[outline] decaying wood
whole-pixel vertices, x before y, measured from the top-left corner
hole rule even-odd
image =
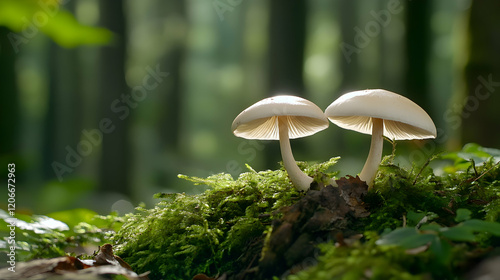
[[[325,187],[319,187],[319,190],[311,190],[297,203],[282,210],[283,214],[282,218],[273,222],[272,232],[265,246],[259,266],[259,272],[263,278],[267,276],[281,274],[288,270],[301,269],[309,264],[318,254],[317,243],[336,240],[338,236],[347,237],[356,233],[351,230],[357,219],[369,216],[369,214],[362,200],[363,196],[367,193],[368,186],[357,177],[349,177],[337,180],[338,187],[333,187],[329,185]]]

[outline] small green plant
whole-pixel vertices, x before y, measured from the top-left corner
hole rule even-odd
[[[468,243],[474,243],[479,244],[479,248],[486,248],[488,244],[489,236],[500,236],[500,223],[492,222],[470,218],[472,213],[467,209],[457,209],[457,215],[454,221],[461,222],[456,225],[448,227],[433,222],[420,226],[422,222],[427,222],[431,220],[428,215],[424,216],[416,227],[406,227],[398,228],[383,235],[380,239],[376,241],[376,245],[392,245],[399,246],[411,252],[421,252],[430,251],[429,257],[432,259],[437,271],[445,271],[460,259],[465,259],[456,254],[459,248],[466,248]],[[451,271],[447,272],[452,275]]]
[[[40,258],[49,258],[63,256],[76,247],[92,244],[96,246],[109,242],[112,235],[122,224],[122,218],[115,215],[101,216],[91,210],[85,209],[76,209],[58,212],[46,215],[29,215],[17,214],[13,217],[9,216],[5,211],[0,209],[0,230],[5,236],[10,236],[11,225],[15,224],[15,239],[16,250],[15,250],[17,261],[25,261]],[[4,242],[0,242],[0,252],[10,253],[10,246],[14,245],[5,237]]]
[[[413,266],[416,262],[416,257],[405,254],[403,249],[395,247],[384,247],[374,244],[378,238],[377,234],[373,232],[366,232],[364,242],[356,241],[348,246],[331,243],[326,243],[318,246],[322,254],[313,262],[313,266],[294,275],[288,276],[287,280],[307,280],[311,279],[320,280],[333,280],[337,279],[348,280],[371,279],[388,279],[415,280],[426,279],[421,275],[409,271],[408,266]]]

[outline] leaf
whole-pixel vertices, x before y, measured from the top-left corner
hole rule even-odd
[[[476,237],[472,230],[466,227],[459,225],[460,226],[442,228],[440,231],[440,234],[445,237],[451,240],[456,241],[474,242],[476,239]]]
[[[414,228],[399,228],[395,230],[384,236],[380,239],[376,241],[376,245],[395,245],[400,246],[406,249],[410,249],[418,247],[426,244],[432,241],[436,235],[427,233],[423,234]]]
[[[105,245],[99,247],[99,253],[94,257],[95,263],[96,266],[105,265],[111,265],[120,266],[129,270],[133,270],[132,269],[129,264],[122,260],[120,257],[113,254],[113,249],[111,244],[103,244]]]
[[[500,157],[500,149],[491,148],[481,147],[482,151],[483,151],[491,156],[497,158],[495,157]]]
[[[19,32],[18,36],[21,36],[20,41],[29,40],[39,32],[42,32],[52,38],[55,42],[64,47],[73,47],[85,44],[104,44],[110,42],[113,34],[108,30],[103,28],[81,25],[72,14],[59,5],[59,1],[7,0],[2,0],[0,3],[0,25],[4,25],[15,32]],[[30,36],[24,35],[25,30]]]
[[[407,219],[408,223],[407,226],[412,227],[417,225],[426,215],[426,213],[422,212],[417,212],[419,213],[412,211],[408,211],[407,215]]]
[[[426,224],[420,227],[420,230],[423,231],[435,231],[435,232],[439,231],[442,227],[439,225],[435,223],[429,223],[431,224]]]
[[[33,221],[29,223],[19,220],[16,221],[16,227],[23,230],[28,230],[32,231],[37,234],[41,234],[46,233],[52,230],[65,231],[69,230],[69,227],[64,223],[46,216],[39,215],[37,216],[33,216]]]
[[[16,269],[15,273],[6,270],[9,268],[4,268],[5,271],[0,270],[0,275],[3,275],[2,279],[25,279],[29,278],[32,279],[31,277],[52,272],[58,272],[58,274],[66,273],[72,271],[88,268],[89,266],[83,263],[77,258],[68,256],[49,259],[43,259],[35,260],[28,262],[20,262],[16,264]]]
[[[472,219],[467,221],[463,222],[463,227],[466,227],[473,231],[480,232],[487,232],[496,236],[500,236],[500,223],[494,222],[484,221],[482,220]]]
[[[138,275],[134,272],[122,266],[117,265],[91,266],[88,265],[84,262],[74,257],[65,256],[56,258],[35,260],[28,262],[22,262],[16,263],[15,273],[13,273],[6,268],[0,270],[1,279],[109,279],[110,275],[124,276],[124,279],[135,280],[147,280],[149,272]]]
[[[449,263],[451,258],[452,251],[451,250],[451,246],[448,242],[444,241],[437,236],[435,236],[435,237],[432,241],[430,246],[430,250],[435,256],[440,263],[445,264]]]
[[[462,208],[458,209],[457,208],[456,215],[455,221],[457,222],[461,222],[467,220],[469,220],[471,217],[472,212],[470,210]]]
[[[410,228],[409,227],[405,228],[399,228],[394,230],[383,236],[378,240],[376,242],[377,245],[394,245],[400,242],[404,239],[409,237],[410,236],[418,235],[418,231],[414,228]]]

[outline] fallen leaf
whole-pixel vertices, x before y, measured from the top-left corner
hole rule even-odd
[[[113,249],[111,244],[105,244],[99,248],[99,253],[94,257],[95,263],[96,266],[107,265],[111,265],[120,266],[125,268],[129,270],[133,269],[124,261],[118,256],[114,255],[113,253]]]
[[[90,267],[83,263],[77,258],[68,256],[49,259],[43,259],[35,260],[28,262],[21,262],[17,263],[15,268],[15,272],[8,271],[7,268],[0,270],[1,279],[27,279],[34,276],[39,275],[50,273],[55,274],[61,274],[67,271],[71,271],[72,272]]]
[[[119,257],[113,254],[112,244],[105,244],[100,247],[99,253],[96,256],[94,261],[86,260],[82,261],[75,257],[67,256],[49,259],[42,259],[16,263],[15,272],[10,271],[6,268],[0,270],[0,280],[23,279],[34,279],[41,280],[45,279],[58,280],[83,280],[92,279],[96,280],[105,279],[109,279],[109,275],[120,275],[131,280],[148,280],[148,272],[139,275],[133,271],[129,265]]]

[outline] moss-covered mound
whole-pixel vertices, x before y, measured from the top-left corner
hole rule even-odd
[[[299,241],[305,234],[309,239],[300,244],[321,245],[311,254],[305,254],[300,266],[283,261],[278,262],[281,270],[275,276],[297,279],[366,279],[384,277],[398,279],[447,278],[463,275],[482,259],[495,252],[499,245],[500,175],[497,150],[488,149],[472,144],[457,153],[452,153],[439,157],[439,177],[431,167],[436,158],[432,158],[422,166],[415,166],[409,171],[391,163],[391,157],[386,158],[380,168],[373,190],[362,196],[363,208],[371,213],[368,217],[354,215],[348,211],[342,219],[356,221],[347,223],[353,228],[338,227],[292,235]],[[262,267],[263,255],[272,248],[268,246],[280,247],[279,238],[270,238],[288,222],[291,228],[301,232],[303,226],[292,223],[304,223],[304,213],[316,219],[319,215],[309,211],[326,211],[319,201],[316,206],[310,206],[305,196],[294,189],[283,170],[256,172],[249,167],[250,171],[242,174],[235,180],[227,174],[217,174],[206,179],[180,176],[197,184],[203,184],[210,187],[200,195],[164,194],[157,196],[163,200],[153,209],[139,208],[136,214],[125,216],[127,221],[113,239],[118,246],[116,252],[138,272],[151,271],[151,279],[190,279],[202,273],[212,277],[223,275],[228,279],[255,279],[263,276],[254,272]],[[325,163],[310,166],[302,163],[301,168],[319,181],[334,174],[324,174],[338,159],[333,159]],[[310,209],[297,211],[298,219],[283,217],[289,207],[299,202]],[[283,238],[283,245],[295,244],[290,238]],[[335,224],[323,218],[321,226]],[[287,248],[277,250],[278,254],[285,254]],[[297,248],[312,250],[301,245]]]
[[[196,184],[207,186],[207,190],[200,195],[170,194],[158,194],[160,201],[153,209],[138,208],[136,212],[122,217],[112,216],[99,216],[87,209],[76,209],[40,216],[28,216],[16,213],[17,227],[23,230],[16,236],[17,260],[26,261],[35,258],[50,258],[70,254],[77,256],[78,248],[110,242],[114,244],[115,254],[123,258],[138,273],[150,271],[150,279],[319,279],[497,279],[487,268],[497,268],[500,257],[500,150],[484,148],[474,144],[467,144],[461,151],[432,157],[424,164],[405,169],[392,162],[393,156],[385,158],[381,165],[372,190],[366,192],[366,184],[353,177],[337,179],[338,187],[324,186],[336,173],[328,172],[338,159],[319,164],[300,163],[300,167],[317,181],[308,193],[297,192],[291,184],[284,170],[256,172],[252,169],[235,179],[226,174],[218,174],[205,179],[179,176]],[[4,211],[0,211],[0,232],[8,236],[12,217]],[[6,237],[0,244],[0,253],[5,255],[11,251]]]
[[[153,209],[138,208],[138,213],[126,217],[127,221],[113,239],[118,246],[115,253],[120,256],[137,271],[151,271],[151,279],[191,279],[195,274],[203,273],[210,275],[225,272],[237,271],[243,269],[253,261],[256,265],[265,235],[265,230],[269,228],[272,220],[278,217],[280,208],[291,205],[305,194],[296,191],[289,181],[286,172],[282,170],[257,172],[248,167],[251,171],[241,174],[236,181],[229,174],[217,174],[205,179],[183,176],[179,177],[192,181],[196,184],[204,184],[210,187],[204,193],[197,195],[173,194],[162,194],[157,196],[163,200]],[[303,167],[310,176],[320,177],[337,161],[336,157],[327,162]]]
[[[429,168],[431,159],[422,166],[415,166],[410,170],[404,169],[390,163],[390,158],[386,158],[379,170],[374,189],[365,196],[364,200],[372,215],[363,219],[363,227],[358,229],[364,235],[360,240],[356,238],[321,244],[319,257],[312,261],[310,267],[286,278],[290,280],[315,279],[319,280],[342,279],[465,279],[495,279],[499,276],[487,270],[500,264],[485,264],[500,253],[500,151],[481,147],[475,144],[467,144],[462,151],[440,156],[435,166],[441,166],[435,170]]]

